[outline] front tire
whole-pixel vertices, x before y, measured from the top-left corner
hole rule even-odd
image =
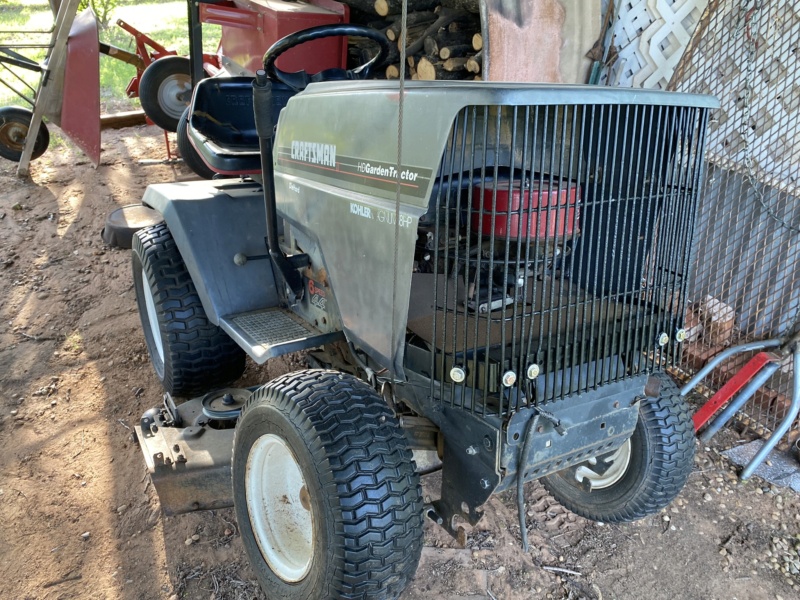
[[[226,385],[241,376],[245,366],[245,353],[224,331],[210,322],[207,317],[194,285],[178,249],[165,223],[138,230],[133,237],[132,267],[135,292],[147,348],[156,373],[165,390],[174,395],[183,397],[201,394]]]
[[[589,519],[604,522],[625,522],[637,520],[658,513],[675,499],[682,489],[693,467],[695,448],[695,437],[690,410],[684,399],[677,394],[667,393],[657,398],[647,397],[641,400],[637,425],[631,438],[616,451],[542,478],[545,488],[566,508]]]
[[[181,115],[191,100],[191,68],[189,59],[181,56],[166,56],[151,63],[142,74],[139,84],[139,96],[142,108],[147,116],[157,125],[166,131],[175,132]]]
[[[410,449],[398,422],[378,393],[357,378],[334,371],[312,370],[284,375],[257,390],[245,406],[236,428],[232,463],[234,504],[243,542],[252,567],[268,599],[397,598],[414,573],[421,554],[423,525],[421,492]]]

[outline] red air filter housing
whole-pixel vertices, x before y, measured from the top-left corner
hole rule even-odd
[[[530,237],[531,241],[537,239],[549,239],[575,235],[578,231],[580,192],[579,186],[572,182],[542,182],[535,180],[522,189],[519,181],[511,182],[499,182],[494,186],[475,186],[473,190],[474,203],[480,202],[480,207],[473,208],[471,219],[472,230],[487,236],[494,234],[495,238],[516,240]],[[496,193],[494,227],[492,227],[493,199]]]

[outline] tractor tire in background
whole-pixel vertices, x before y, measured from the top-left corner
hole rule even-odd
[[[138,230],[133,237],[132,265],[135,293],[148,352],[157,375],[165,390],[171,394],[182,397],[198,395],[224,386],[240,377],[245,367],[245,353],[225,332],[208,320],[197,292],[169,229],[164,223]]]
[[[187,107],[183,112],[178,122],[176,135],[178,151],[185,164],[190,170],[203,179],[212,179],[216,173],[207,166],[191,143],[188,137],[188,119],[191,108]]]
[[[658,397],[646,397],[641,400],[637,425],[631,438],[617,450],[548,476],[542,478],[543,485],[564,507],[588,519],[609,523],[634,521],[657,513],[671,503],[681,491],[694,465],[695,435],[690,409],[685,400],[678,393],[674,383],[662,381],[662,394]]]
[[[21,159],[27,135],[29,130],[33,115],[32,111],[21,107],[10,106],[0,108],[0,156],[18,163]],[[50,138],[46,125],[42,122],[38,131],[32,155],[31,160],[37,159],[47,150]]]
[[[147,116],[157,125],[166,131],[175,132],[181,115],[191,101],[191,80],[190,61],[187,57],[175,56],[167,56],[156,60],[145,69],[139,81],[139,96],[142,108]]]
[[[370,386],[353,376],[330,370],[309,370],[283,375],[255,391],[242,410],[235,432],[232,465],[233,496],[237,519],[250,564],[268,598],[318,600],[330,598],[392,599],[399,596],[416,570],[422,549],[423,505],[419,481],[405,435],[387,404]]]

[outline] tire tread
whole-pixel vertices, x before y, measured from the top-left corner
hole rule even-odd
[[[328,583],[331,589],[318,597],[360,600],[398,597],[414,573],[421,555],[423,522],[421,490],[408,444],[396,418],[383,400],[367,384],[356,378],[335,371],[309,370],[280,376],[253,394],[244,407],[241,418],[244,419],[253,406],[266,402],[300,427],[312,453],[324,492],[335,502],[335,530],[345,541],[334,549],[335,572]]]
[[[242,374],[245,364],[244,352],[227,334],[208,320],[197,292],[175,242],[166,224],[161,223],[136,232],[133,239],[133,251],[138,255],[152,290],[157,311],[163,311],[166,326],[164,347],[165,357],[164,379],[162,383],[167,391],[178,396],[187,396],[207,392],[211,388],[224,386],[236,379]]]

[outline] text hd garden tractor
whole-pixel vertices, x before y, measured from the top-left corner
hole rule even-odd
[[[481,82],[363,81],[376,61],[358,70],[287,74],[273,67],[276,56],[295,45],[330,35],[366,36],[387,48],[379,32],[353,25],[333,25],[292,34],[270,49],[256,78],[208,79],[197,85],[189,126],[192,143],[207,166],[232,178],[149,186],[142,202],[162,214],[165,222],[136,233],[133,248],[133,277],[148,350],[166,393],[164,406],[147,412],[135,430],[166,514],[234,505],[246,552],[269,598],[382,598],[400,595],[420,558],[424,517],[429,517],[455,536],[481,519],[481,507],[492,494],[514,487],[519,497],[522,541],[527,543],[522,486],[536,478],[565,506],[587,518],[609,522],[635,520],[658,512],[678,495],[692,468],[695,442],[688,408],[663,372],[679,355],[708,111],[717,105],[713,98],[632,89]],[[286,374],[254,389],[225,388],[242,374],[246,355],[258,362],[303,349],[317,368]],[[431,504],[423,503],[418,472],[441,467],[441,493]]]

